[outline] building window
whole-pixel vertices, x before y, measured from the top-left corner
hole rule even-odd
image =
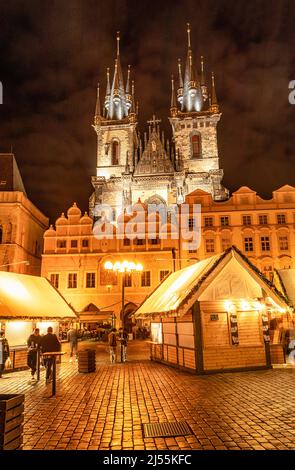
[[[50,281],[54,288],[55,287],[57,290],[59,287],[59,274],[51,274],[50,277]]]
[[[135,238],[134,241],[134,245],[136,245],[140,246],[144,245],[145,240],[141,238]]]
[[[95,288],[96,284],[96,277],[95,273],[92,272],[88,273],[90,272],[86,273],[86,288]]]
[[[191,229],[195,228],[195,219],[193,218],[189,218],[188,223],[189,221],[189,229]]]
[[[264,251],[270,251],[270,238],[267,236],[262,236],[261,239],[261,250]]]
[[[222,238],[221,241],[221,245],[222,251],[226,251],[231,246],[231,242],[230,238]]]
[[[253,238],[251,237],[245,237],[244,240],[244,248],[245,252],[253,252],[254,250]]]
[[[283,225],[281,224],[286,224],[286,215],[284,214],[277,214],[277,224]]]
[[[150,287],[151,285],[151,275],[150,271],[143,271],[141,275],[141,286],[144,287]]]
[[[169,275],[168,274],[171,272],[168,270],[160,270],[160,282],[162,282],[165,277]]]
[[[263,272],[264,276],[271,281],[273,281],[274,275],[273,270],[273,266],[269,265],[265,266],[264,265]]]
[[[71,240],[71,248],[77,248],[78,246],[78,241],[76,240]]]
[[[205,217],[204,219],[204,223],[205,227],[212,227],[213,225],[213,217]]]
[[[124,280],[124,286],[127,287],[132,287],[132,274],[130,273],[125,273]]]
[[[112,143],[111,151],[112,165],[116,166],[117,165],[119,164],[119,143],[117,140],[113,140]]]
[[[124,238],[123,243],[124,246],[130,246],[130,239],[128,238]]]
[[[229,226],[229,217],[227,216],[221,216],[220,218],[220,222],[221,226]]]
[[[66,240],[58,240],[57,243],[57,248],[66,248]]]
[[[4,243],[3,242],[3,229],[1,225],[0,227],[0,244]]]
[[[251,216],[249,215],[243,215],[242,219],[243,221],[243,225],[251,225]]]
[[[289,245],[288,236],[280,236],[279,239],[279,247],[280,251],[288,251],[289,249]]]
[[[84,248],[88,248],[89,246],[89,240],[87,239],[83,239],[82,242],[82,247]]]
[[[259,224],[262,225],[267,225],[268,223],[268,216],[266,215],[259,215]]]
[[[205,249],[207,253],[214,253],[215,251],[215,246],[214,239],[206,239],[205,244]]]
[[[200,139],[200,135],[196,134],[193,134],[191,138],[192,154],[192,158],[195,159],[197,159],[201,157],[201,150]]]
[[[77,273],[69,273],[68,276],[68,288],[77,288]]]
[[[159,243],[159,239],[157,238],[153,238],[155,239],[151,239],[150,241],[152,245],[158,245]]]

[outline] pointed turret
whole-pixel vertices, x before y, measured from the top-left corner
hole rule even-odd
[[[177,115],[177,103],[174,84],[174,78],[172,74],[171,81],[171,101],[170,112],[172,117],[176,117]]]
[[[187,26],[188,42],[187,56],[185,70],[183,87],[183,91],[182,112],[197,112],[201,111],[203,103],[203,99],[200,84],[193,64],[191,44],[191,32],[190,25],[188,22]]]
[[[211,100],[210,111],[214,113],[219,113],[219,107],[216,92],[215,83],[215,79],[214,72],[212,72],[212,81],[211,96]]]
[[[99,88],[99,84],[98,82],[97,89],[97,97],[96,101],[95,116],[95,120],[99,119],[101,117],[101,113],[100,96]]]
[[[206,84],[206,80],[204,68],[204,58],[205,57],[201,56],[201,75],[200,82],[202,93],[203,99],[205,102],[208,98],[208,90]]]

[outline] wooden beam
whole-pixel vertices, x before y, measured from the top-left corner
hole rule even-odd
[[[204,374],[203,351],[202,330],[201,319],[201,315],[200,304],[197,300],[193,306],[193,322],[194,326],[195,346],[195,356],[196,368],[196,372],[199,376]]]

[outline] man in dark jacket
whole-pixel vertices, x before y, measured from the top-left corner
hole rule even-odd
[[[1,331],[0,334],[0,379],[2,376],[2,372],[4,371],[5,367],[6,360],[8,359],[10,354],[8,341],[7,340],[5,337],[4,331]]]
[[[40,346],[42,353],[51,352],[59,352],[61,349],[61,345],[57,337],[53,332],[53,331],[52,327],[48,327],[47,332],[47,334],[41,338]],[[46,357],[44,358],[44,362],[46,369],[46,383],[49,383],[51,380],[51,370],[53,361],[52,357]]]
[[[31,334],[27,341],[28,348],[27,363],[31,371],[32,380],[34,380],[37,367],[37,352],[40,347],[41,339],[39,328],[35,328],[34,333]]]

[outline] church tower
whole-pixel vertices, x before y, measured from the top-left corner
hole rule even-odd
[[[120,36],[117,32],[117,53],[115,61],[113,78],[111,83],[109,69],[107,69],[107,82],[105,99],[101,109],[99,84],[97,91],[97,100],[93,127],[97,135],[97,153],[96,176],[92,177],[92,181],[95,191],[90,200],[90,210],[93,216],[94,206],[102,203],[107,204],[122,211],[122,192],[128,200],[130,179],[129,174],[134,168],[134,161],[138,145],[138,141],[136,129],[137,125],[137,113],[135,108],[134,87],[134,82],[130,80],[131,71],[129,65],[127,75],[127,82],[125,87],[121,65],[120,54]],[[112,180],[112,185],[111,192],[109,184]],[[120,184],[118,184],[117,178],[120,178]],[[131,203],[131,201],[125,201],[125,204]],[[121,179],[123,178],[123,189]]]
[[[221,117],[216,94],[214,74],[211,79],[211,95],[209,95],[205,77],[203,56],[201,59],[201,72],[199,76],[193,62],[193,54],[191,44],[191,33],[189,23],[187,27],[188,40],[187,55],[185,64],[184,77],[182,71],[181,60],[178,61],[178,67],[179,83],[176,97],[176,92],[173,77],[172,81],[172,91],[170,113],[170,119],[178,162],[178,180],[182,179],[185,195],[197,189],[201,189],[210,193],[215,200],[223,200],[227,198],[228,192],[221,184],[223,176],[223,170],[219,168],[219,161],[217,141],[217,125]]]

